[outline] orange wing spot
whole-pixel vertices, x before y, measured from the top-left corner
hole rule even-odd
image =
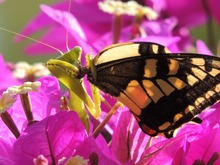
[[[212,68],[212,70],[208,73],[214,77],[218,75],[219,73],[220,75],[220,71],[218,69]]]
[[[191,69],[194,74],[198,76],[200,80],[204,80],[207,75],[205,72],[200,69],[196,68],[193,68]]]
[[[158,47],[160,46],[153,44],[152,45],[152,49],[154,54],[158,54]]]
[[[118,100],[124,104],[135,114],[139,116],[141,113],[141,109],[145,108],[151,101],[150,99],[142,88],[136,80],[132,80],[128,85],[126,89],[124,91],[125,94],[121,93],[119,97],[117,97]]]
[[[216,60],[214,60],[213,59],[212,64],[215,68],[219,68],[220,64],[220,62]]]
[[[195,107],[191,105],[190,105],[185,109],[184,113],[185,112],[186,115],[188,113],[195,109]]]
[[[216,92],[220,92],[220,84],[217,84],[214,89]]]
[[[191,61],[192,64],[201,66],[205,65],[205,60],[201,58],[192,58]]]
[[[149,135],[151,136],[155,136],[159,133],[158,132],[152,129],[146,125],[141,123],[142,124],[139,124],[141,128],[143,131],[144,132]]]
[[[182,80],[176,77],[170,77],[169,76],[168,81],[179,90],[183,89],[186,85]]]
[[[179,119],[183,117],[183,115],[179,113],[175,115],[173,120],[174,122],[174,123],[179,120]]]
[[[205,98],[204,97],[200,97],[196,99],[195,102],[195,106],[199,106],[201,103],[205,101]]]
[[[193,75],[189,74],[188,76],[187,74],[187,81],[190,86],[192,86],[196,83],[200,81],[195,77]]]
[[[154,83],[149,80],[143,80],[143,83],[146,90],[148,94],[155,103],[161,98],[165,95],[160,91],[161,90],[157,88]]]
[[[174,75],[178,72],[179,68],[179,62],[175,60],[170,59],[169,70],[168,76],[169,75]]]
[[[158,79],[156,80],[158,84],[163,91],[166,95],[167,96],[175,90],[173,87],[163,80],[162,79]]]
[[[205,98],[210,99],[215,93],[216,92],[209,90],[211,91],[209,91],[205,94]]]
[[[161,131],[162,131],[168,128],[171,124],[170,122],[166,122],[160,126],[159,127],[158,129]]]
[[[144,76],[145,77],[150,78],[155,77],[157,73],[156,69],[157,65],[157,60],[155,59],[148,59],[145,61],[146,63],[144,70],[145,71]]]
[[[139,116],[140,115],[142,110],[140,109],[142,108],[138,107],[138,105],[133,102],[133,101],[124,94],[122,93],[121,92],[119,97],[116,97],[116,99],[128,107],[135,115]]]

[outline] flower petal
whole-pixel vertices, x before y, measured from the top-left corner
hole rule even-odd
[[[12,164],[13,162],[11,157],[11,153],[13,148],[12,143],[11,145],[10,140],[6,139],[8,140],[2,139],[0,136],[0,146],[1,150],[0,155],[0,164],[3,165]]]
[[[79,155],[83,157],[85,159],[89,159],[91,154],[95,153],[98,157],[98,164],[108,164],[115,165],[117,164],[115,159],[113,155],[111,154],[106,142],[105,141],[102,137],[97,137],[99,138],[95,139],[91,136],[90,136],[82,143],[78,146],[74,155]]]
[[[4,91],[9,87],[13,85],[18,85],[22,83],[20,82],[14,78],[12,73],[7,65],[4,61],[3,57],[0,54],[0,73],[4,73],[5,76],[0,76],[0,83],[1,81],[0,89],[0,93],[1,95],[3,91]]]
[[[61,96],[59,84],[58,80],[54,77],[50,76],[46,76],[36,80],[42,83],[41,88],[37,89],[40,91],[38,92],[31,92],[30,95],[34,117],[35,120],[41,120],[46,117],[52,114],[54,114],[60,110],[60,94]]]
[[[202,40],[199,40],[196,42],[197,52],[201,54],[213,55],[213,54],[208,48]]]
[[[111,147],[110,145],[111,150],[117,159],[123,164],[127,162],[129,160],[133,160],[134,162],[139,159],[142,153],[147,145],[149,138],[146,134],[142,132],[142,131],[139,127],[137,122],[132,115],[130,111],[124,111],[126,112],[122,112],[112,138]]]
[[[139,162],[138,161],[137,165],[147,164],[149,165],[166,164],[173,164],[173,165],[177,164],[181,164],[185,162],[185,156],[184,156],[187,150],[188,143],[186,142],[186,138],[185,136],[181,136],[181,137],[171,139],[163,141],[160,142],[145,150],[142,155]]]
[[[14,144],[14,148],[13,152],[14,156],[15,164],[32,164],[34,158],[39,157],[37,156],[42,155],[49,160],[49,164],[57,164],[58,160],[64,157],[69,157],[72,153],[75,148],[87,137],[85,129],[80,120],[78,116],[75,112],[70,112],[64,111],[58,113],[30,126],[25,130],[19,138]]]

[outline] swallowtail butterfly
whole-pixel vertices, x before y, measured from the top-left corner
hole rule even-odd
[[[174,130],[181,126],[181,125],[190,121],[202,122],[196,116],[206,108],[212,105],[218,101],[220,97],[220,59],[216,57],[205,55],[185,53],[171,53],[163,46],[155,43],[139,42],[117,44],[106,48],[99,53],[94,59],[96,73],[96,77],[88,69],[88,80],[104,92],[109,94],[127,106],[134,115],[143,131],[150,136],[155,136],[159,134],[163,134],[168,138],[172,137]]]

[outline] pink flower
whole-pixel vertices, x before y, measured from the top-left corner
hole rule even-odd
[[[215,21],[219,24],[220,24],[220,13],[217,5],[218,1],[219,0],[212,0],[208,1],[204,0],[194,0],[192,4],[190,0],[181,0],[177,2],[178,1],[170,0],[145,0],[145,4],[146,4],[150,6],[159,13],[159,18],[161,19],[174,18],[177,20],[177,23],[174,30],[173,31],[173,35],[182,37],[180,42],[178,43],[178,47],[186,49],[191,46],[193,36],[190,35],[190,33],[189,29],[195,28],[207,23],[210,25],[210,21],[214,20]],[[218,32],[211,26],[207,26],[208,30],[209,31],[206,31],[208,37],[209,47],[214,51],[216,50],[215,46],[215,31]]]
[[[0,88],[0,94],[4,91],[9,87],[13,85],[18,85],[22,82],[20,82],[14,78],[12,72],[9,67],[4,61],[3,57],[0,54],[0,73],[4,73],[5,76],[1,76],[0,79],[1,83]]]
[[[196,43],[197,51],[197,53],[202,54],[213,55],[213,54],[202,40],[198,40]]]
[[[89,50],[90,44],[107,32],[111,30],[111,16],[105,13],[98,9],[98,5],[97,4],[98,0],[94,1],[95,0],[85,0],[83,1],[73,1],[71,7],[71,11],[69,11],[73,14],[68,14],[65,10],[67,11],[69,3],[68,1],[57,4],[53,6],[53,9],[48,7],[44,5],[40,6],[43,13],[41,13],[30,22],[24,30],[22,34],[27,36],[35,32],[36,32],[45,27],[50,27],[49,32],[40,40],[45,43],[49,44],[61,50],[66,51],[66,29],[68,29],[70,34],[69,37],[69,45],[72,49],[73,46],[80,45],[87,50]],[[27,49],[27,52],[36,54],[41,53],[49,52],[53,51],[52,49],[37,43],[35,43]],[[91,13],[89,15],[90,19],[89,20],[87,13]],[[69,22],[73,23],[71,26]],[[22,39],[20,36],[18,39]]]
[[[13,105],[7,112],[12,118],[18,128],[19,134],[16,139],[2,120],[0,120],[0,146],[1,150],[0,159],[0,164],[36,164],[64,164],[68,162],[80,162],[83,164],[89,163],[93,165],[100,164],[107,164],[116,165],[123,164],[127,165],[158,164],[191,164],[201,162],[208,164],[214,162],[219,164],[220,160],[218,157],[220,153],[219,143],[220,129],[220,108],[218,104],[202,112],[198,117],[204,120],[202,124],[186,123],[178,129],[175,137],[168,139],[162,136],[154,137],[150,145],[149,143],[150,137],[142,132],[131,112],[125,107],[118,110],[105,125],[103,133],[94,135],[94,130],[105,117],[109,112],[110,108],[103,104],[101,106],[102,111],[101,116],[98,120],[86,118],[87,124],[90,125],[90,131],[86,132],[85,128],[76,112],[72,111],[61,111],[60,104],[61,93],[63,93],[59,87],[58,80],[51,76],[44,76],[39,79],[41,86],[38,92],[29,92],[33,117],[32,123],[25,118],[24,108],[19,96],[15,96]],[[31,21],[21,34],[30,35],[44,28],[48,28],[47,32],[40,40],[62,50],[66,50],[66,29],[68,29],[70,47],[80,45],[85,53],[89,53],[91,48],[93,49],[93,54],[96,54],[104,47],[112,44],[112,15],[105,13],[98,8],[98,0],[85,0],[81,1],[73,1],[70,12],[66,12],[69,2],[61,2],[50,7],[45,5],[41,5],[42,12]],[[180,52],[184,50],[186,46],[192,46],[192,39],[190,35],[188,27],[197,26],[207,21],[207,10],[210,10],[210,14],[219,22],[219,17],[217,9],[214,5],[215,0],[207,2],[207,9],[203,7],[202,1],[196,0],[194,4],[188,1],[182,1],[175,3],[171,0],[155,1],[150,1],[152,6],[160,13],[160,19],[152,21],[145,19],[138,25],[133,23],[134,19],[130,16],[123,16],[124,25],[120,28],[120,36],[117,42],[140,41],[147,41],[159,43],[166,46],[173,52]],[[0,71],[6,75],[1,77],[0,89],[1,93],[9,86],[19,84],[24,80],[19,81],[13,77],[12,73],[0,56]],[[46,47],[36,42],[26,49],[30,53],[46,53],[51,52],[51,48]],[[200,39],[196,44],[198,53],[205,54],[213,54]],[[116,100],[102,93],[108,102],[112,105],[116,104]],[[187,7],[187,12],[181,12]],[[85,87],[89,89],[88,81]],[[66,109],[68,109],[68,104],[66,103]],[[159,1],[160,5],[156,5]]]
[[[97,164],[102,164],[117,165],[118,163],[116,159],[109,149],[108,145],[105,140],[102,136],[100,136],[96,139],[95,139],[91,136],[86,139],[76,148],[76,153],[75,151],[74,155],[79,155],[86,159],[90,160],[90,163],[92,164],[91,162],[97,162]]]
[[[133,116],[129,110],[122,112],[117,122],[117,126],[114,131],[110,148],[112,152],[117,159],[120,163],[120,164],[124,164],[132,160],[133,161],[135,162],[140,159],[141,154],[142,154],[145,149],[146,146],[149,139],[149,136],[148,136],[142,132]]]
[[[40,81],[42,85],[39,89],[39,93],[33,92],[29,92],[29,96],[31,99],[32,110],[34,115],[33,116],[34,120],[37,121],[41,120],[48,116],[57,112],[59,108],[59,102],[60,95],[59,91],[58,82],[55,78],[51,77],[43,77],[38,80],[39,81]],[[20,98],[16,96],[15,98],[16,100],[11,108],[7,111],[14,121],[19,131],[21,132],[27,128],[28,123],[24,113],[23,107],[21,103]],[[3,147],[9,148],[11,149],[8,149],[2,150],[1,154],[0,161],[7,158],[3,155],[9,155],[9,160],[11,160],[10,158],[12,150],[12,146],[16,140],[14,136],[2,120],[0,120],[0,130],[1,128],[0,135],[1,139],[0,142]]]
[[[131,36],[132,26],[126,26],[128,27],[122,29],[121,34],[121,36],[119,42],[138,41],[149,42],[153,42],[164,45],[174,52],[177,52],[181,50],[177,47],[177,43],[181,40],[181,37],[179,36],[174,36],[172,35],[172,31],[174,27],[176,24],[176,19],[174,19],[170,18],[172,19],[167,19],[159,21],[147,21],[143,22],[141,27],[142,27],[147,36],[146,37],[138,36],[138,37],[131,40]],[[108,32],[99,39],[93,44],[93,46],[95,49],[96,50],[100,50],[104,47],[112,44],[111,41],[112,33],[110,32]]]
[[[0,3],[2,3],[6,0],[0,0]]]
[[[164,165],[165,164],[193,164],[196,160],[201,160],[207,163],[215,153],[220,154],[219,143],[219,133],[220,129],[219,124],[219,109],[216,109],[213,113],[211,109],[207,109],[207,110],[203,112],[200,116],[202,117],[203,121],[201,125],[197,124],[186,124],[181,128],[179,130],[177,136],[171,139],[159,142],[147,149],[143,154],[138,164],[153,164],[151,165],[157,164],[162,161]],[[217,165],[220,161],[218,158],[216,162]]]
[[[33,114],[34,114],[34,119],[38,121],[43,119],[48,116],[52,114],[55,114],[59,109],[59,105],[60,93],[57,79],[53,77],[45,77],[38,79],[42,84],[43,85],[39,88],[39,92],[31,92],[29,93],[31,101]],[[9,114],[13,117],[20,131],[24,130],[25,129],[27,125],[25,115],[22,111],[23,111],[23,108],[20,101],[19,97],[17,97],[17,99],[13,106],[8,110]],[[4,130],[8,132],[8,128],[5,127],[5,126],[0,119],[0,122],[1,130],[0,134],[2,134]],[[5,137],[7,136],[2,136]]]
[[[206,0],[196,0],[192,2],[193,1],[187,0],[181,0],[177,2],[178,1],[172,0],[153,0],[155,1],[149,0],[145,0],[145,3],[148,4],[153,7],[156,11],[160,12],[160,17],[163,18],[172,17],[176,17],[178,21],[178,27],[194,27],[198,26],[207,22],[211,19],[214,19],[219,25],[220,21],[220,15],[217,4],[219,0],[204,1]]]
[[[140,130],[138,125],[131,113],[128,111],[122,112],[122,113],[118,121],[117,126],[114,132],[110,148],[112,152],[120,163],[121,164],[136,164],[140,165],[145,164],[153,165],[160,164],[191,164],[198,160],[203,161],[206,163],[211,160],[212,157],[215,157],[214,162],[218,164],[220,161],[220,159],[216,158],[220,153],[219,144],[220,121],[219,118],[220,113],[218,104],[216,109],[208,109],[203,112],[200,116],[203,120],[202,124],[189,123],[184,125],[178,129],[177,134],[174,138],[169,139],[159,136],[154,138],[150,147],[147,147],[149,137]]]
[[[71,48],[77,45],[81,46],[83,50],[83,54],[89,53],[92,47],[92,53],[96,54],[104,47],[112,44],[112,37],[113,39],[112,28],[113,20],[111,15],[105,13],[98,8],[97,0],[96,2],[89,0],[85,2],[87,3],[75,1],[74,0],[70,13],[63,11],[68,9],[66,2],[59,3],[51,7],[45,5],[41,5],[41,9],[44,13],[41,13],[28,24],[22,33],[24,35],[29,35],[40,30],[42,28],[46,27],[50,27],[49,30],[40,41],[46,43],[55,47],[63,51],[66,51],[66,29],[69,33],[69,47]],[[124,16],[122,22],[123,20],[123,25],[121,28],[121,34],[118,42],[127,42],[132,40],[132,35],[137,36],[133,39],[139,40],[163,43],[167,43],[166,40],[168,40],[168,43],[176,44],[182,39],[177,36],[173,36],[173,28],[177,25],[176,19],[172,18],[158,21],[153,21],[143,20],[142,24],[140,25],[143,33],[139,35],[133,34],[135,30],[135,25],[131,23],[136,19],[129,16]],[[52,49],[43,45],[38,43],[34,43],[27,47],[26,51],[31,54],[48,53],[52,51]],[[188,44],[192,44],[189,35],[183,34],[185,38],[184,41]],[[86,15],[84,11],[87,11],[92,19],[87,19],[88,15]],[[179,49],[176,45],[174,49]],[[18,36],[18,40],[22,38]],[[184,48],[184,45],[179,48]]]
[[[73,112],[67,112],[63,111],[56,114],[56,115],[48,117],[45,119],[32,125],[25,130],[14,144],[13,152],[13,156],[14,164],[31,164],[33,161],[33,159],[38,157],[38,155],[43,155],[48,160],[49,164],[58,164],[58,161],[64,157],[70,157],[76,147],[83,141],[84,141],[87,135],[85,129],[80,120],[77,114]]]

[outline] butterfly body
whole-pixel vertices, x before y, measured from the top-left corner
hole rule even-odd
[[[196,119],[196,115],[200,113],[206,108],[212,105],[220,99],[220,58],[204,55],[181,53],[171,53],[163,46],[155,43],[139,42],[135,42],[133,43],[117,44],[106,48],[97,55],[94,60],[96,73],[96,78],[90,73],[88,73],[88,80],[104,92],[109,94],[127,106],[134,115],[143,131],[151,136],[155,136],[160,133],[164,134],[167,137],[172,137],[174,130],[181,126],[183,124]]]

